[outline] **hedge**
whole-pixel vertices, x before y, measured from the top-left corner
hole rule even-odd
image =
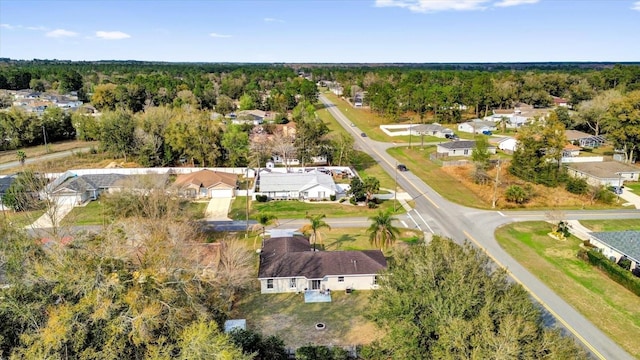
[[[640,278],[633,275],[631,271],[623,269],[622,267],[606,258],[603,254],[596,250],[579,250],[578,257],[587,261],[598,268],[604,271],[610,278],[623,286],[638,296],[640,296]]]

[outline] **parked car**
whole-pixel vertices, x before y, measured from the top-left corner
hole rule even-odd
[[[484,135],[491,136],[492,134],[492,132],[488,130],[485,130],[481,133]]]
[[[367,137],[366,133],[363,132],[359,135],[361,135],[361,137]]]
[[[452,140],[459,140],[459,136],[455,134],[445,134],[445,138]]]
[[[353,123],[350,124],[351,127],[355,127],[355,124]]]
[[[618,195],[622,194],[624,186],[609,186],[608,189]]]
[[[404,171],[408,171],[407,167],[403,164],[398,164],[397,167],[398,170],[404,172]]]

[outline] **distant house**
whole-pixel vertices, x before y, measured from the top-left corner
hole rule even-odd
[[[48,186],[47,194],[59,204],[76,205],[97,199],[101,193],[122,188],[124,179],[126,179],[128,175],[116,174],[99,174],[75,176],[73,173],[67,172],[50,184]]]
[[[555,106],[558,107],[568,107],[568,100],[561,97],[559,97],[553,96],[553,101]]]
[[[422,135],[433,136],[441,138],[445,138],[447,134],[452,135],[454,134],[453,130],[452,130],[441,125],[436,123],[432,124],[428,124],[414,125],[410,127],[410,132],[411,130],[412,135]]]
[[[575,145],[579,145],[581,147],[595,148],[600,146],[604,144],[605,140],[604,136],[597,136],[586,133],[581,131],[573,130],[565,130],[565,134],[567,141]]]
[[[0,211],[4,210],[3,206],[2,205],[2,198],[16,178],[16,175],[10,175],[8,176],[0,176]]]
[[[338,196],[340,191],[331,175],[315,171],[305,173],[264,173],[260,175],[259,182],[259,192],[267,196],[271,199],[280,200],[298,199],[301,200],[328,200],[333,195]]]
[[[186,174],[182,174],[178,175],[174,183],[180,190],[183,195],[194,198],[230,198],[235,196],[235,189],[237,188],[238,176],[235,174],[221,172],[217,172],[206,169]]]
[[[518,140],[512,137],[503,137],[498,139],[494,141],[489,141],[496,145],[497,145],[498,149],[499,149],[506,153],[511,154],[517,149],[518,141]]]
[[[471,156],[475,147],[476,142],[474,141],[459,140],[461,141],[455,141],[437,144],[437,149],[436,151],[438,156]],[[496,154],[496,147],[489,145],[488,148],[488,152],[492,154]]]
[[[378,273],[387,267],[386,259],[380,250],[351,251],[312,251],[308,238],[300,236],[276,237],[265,240],[260,256],[258,279],[261,285],[261,293],[277,293],[300,292],[307,290],[372,290],[378,287],[377,279]]]
[[[583,149],[579,146],[569,143],[568,142],[563,149],[563,157],[576,157],[580,155],[580,150]]]
[[[485,132],[492,131],[490,132],[496,131],[496,123],[491,121],[483,121],[479,119],[459,124],[458,126],[458,130],[463,132],[475,134],[481,134]]]
[[[640,269],[640,231],[615,231],[613,232],[595,232],[589,233],[590,238],[589,241],[592,245],[596,246],[602,253],[604,255],[616,263],[623,258],[628,258],[631,262],[631,271]]]
[[[596,162],[574,163],[567,164],[568,174],[572,176],[585,179],[590,185],[615,186],[621,185],[626,181],[638,181],[640,172],[640,168],[614,161],[605,161],[603,162]]]
[[[232,119],[232,124],[251,124],[255,126],[262,124],[265,120],[268,114],[267,112],[260,110],[255,109],[253,110],[246,110],[238,111]]]

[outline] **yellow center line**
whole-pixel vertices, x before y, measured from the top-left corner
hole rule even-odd
[[[519,279],[504,265],[482,247],[478,241],[470,235],[467,231],[463,231],[464,235],[469,239],[491,259],[495,263],[506,271],[508,275],[524,288],[528,293],[550,313],[581,342],[598,358],[602,360],[606,360],[606,358],[599,352],[582,336],[560,316],[553,310],[538,296]]]

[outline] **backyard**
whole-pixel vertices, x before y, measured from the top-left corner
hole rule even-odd
[[[637,340],[640,336],[640,298],[612,280],[602,272],[576,256],[582,242],[573,236],[564,241],[555,240],[547,235],[551,229],[547,222],[525,222],[506,225],[496,230],[496,237],[501,246],[522,265],[560,296],[633,356],[640,357],[640,344]],[[616,221],[608,220],[606,221],[583,221],[584,225],[602,229],[619,229],[640,228],[640,220],[628,220]]]

